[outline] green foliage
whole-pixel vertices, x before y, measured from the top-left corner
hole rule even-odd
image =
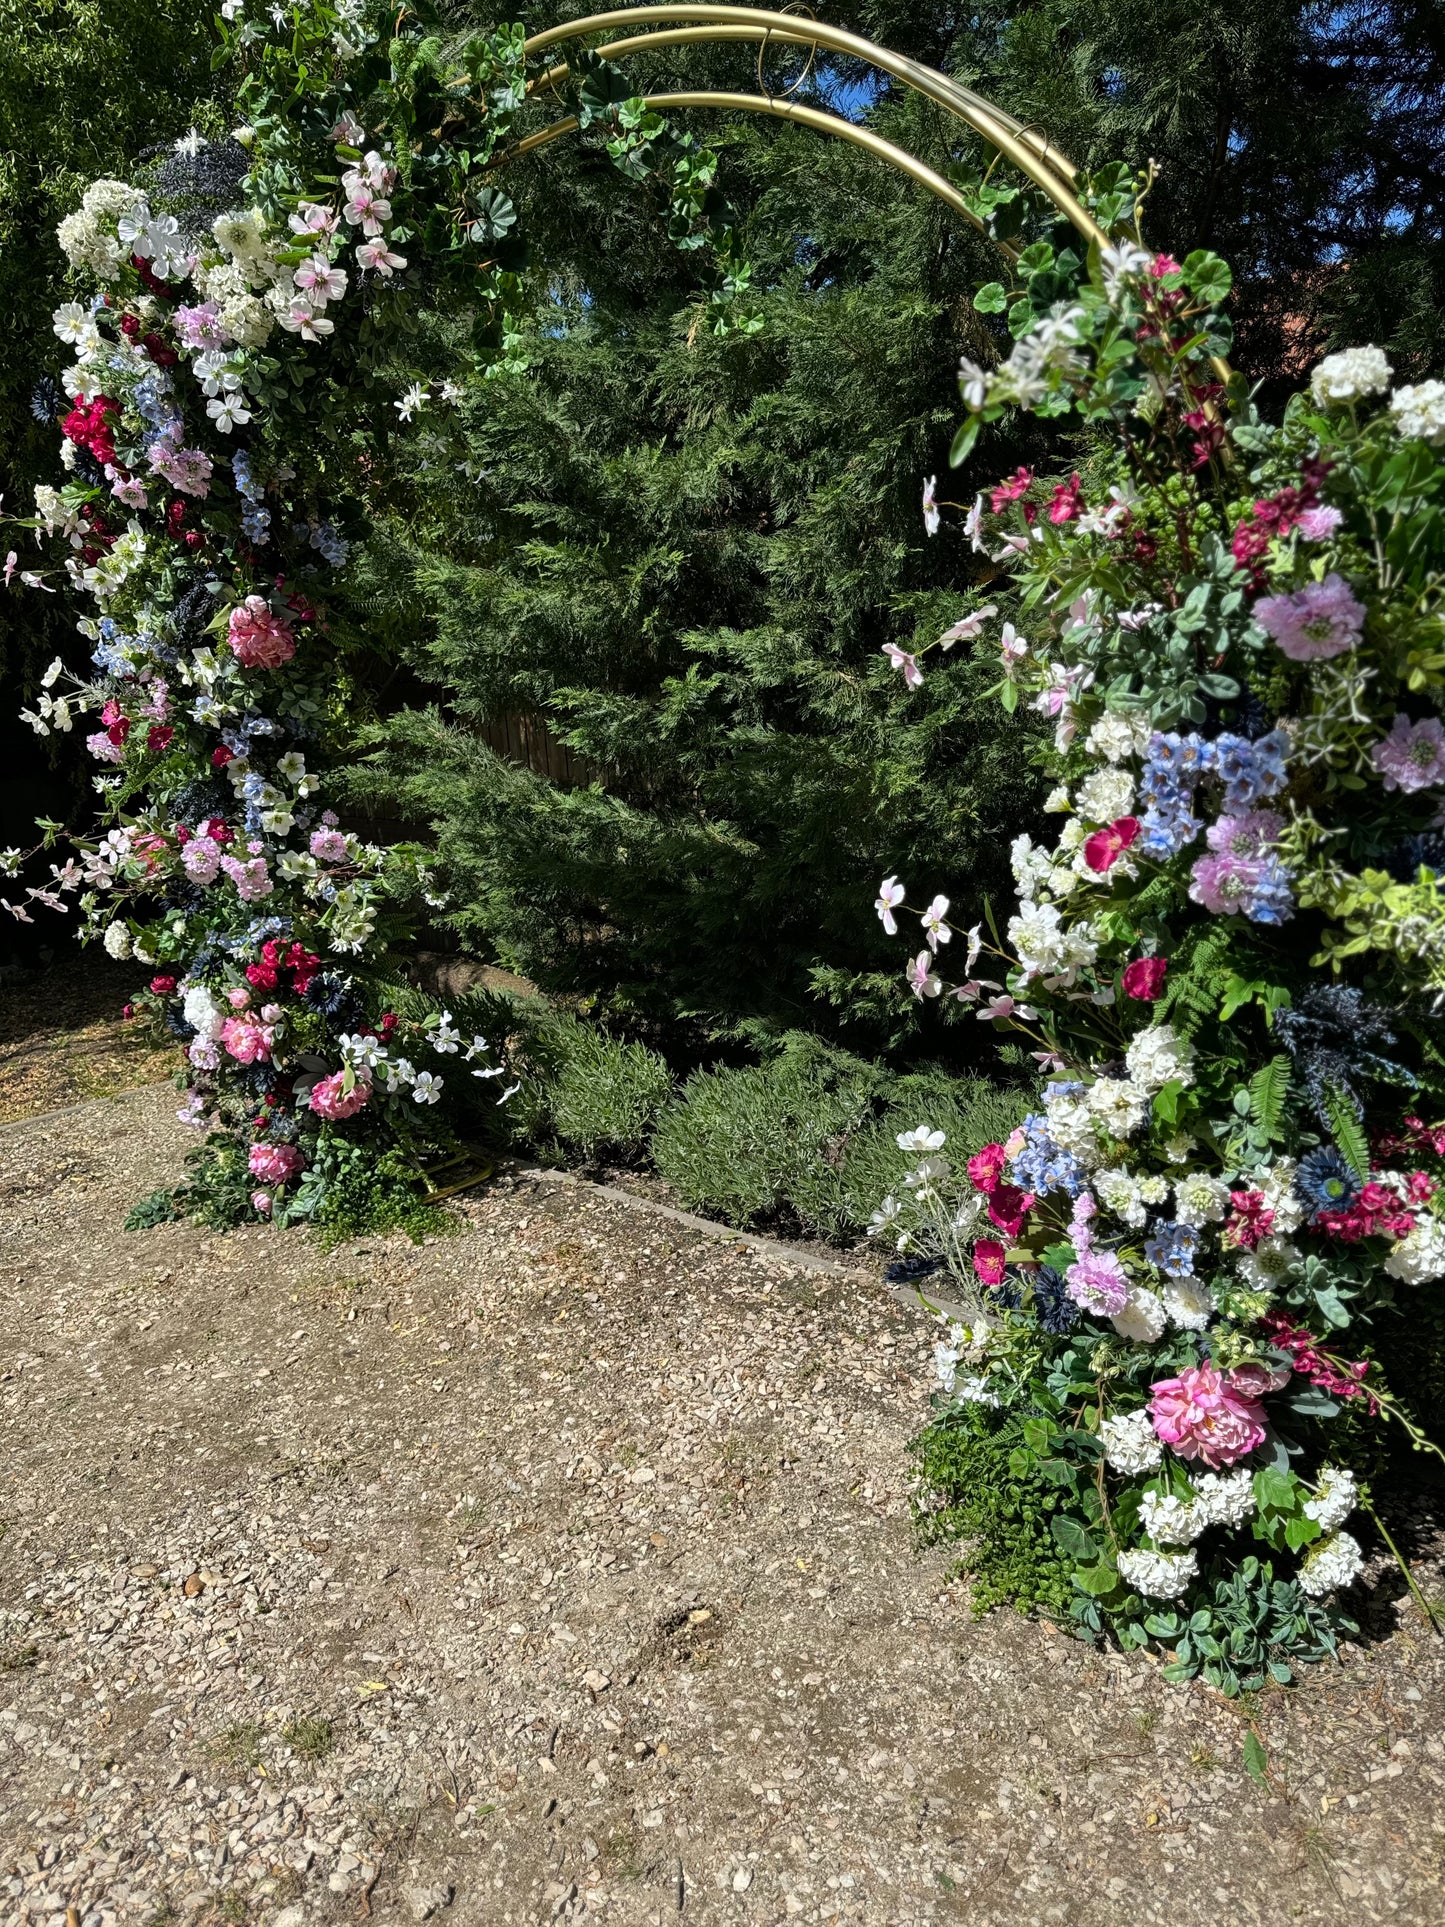
[[[540,1134],[550,1131],[564,1147],[590,1160],[605,1152],[611,1157],[632,1161],[643,1151],[661,1109],[672,1094],[673,1080],[665,1061],[645,1045],[617,1038],[594,1026],[560,1016],[534,1031],[526,1047],[523,1103],[531,1113],[532,1129]]]
[[[1272,1681],[1285,1685],[1293,1679],[1295,1667],[1338,1656],[1338,1639],[1358,1634],[1358,1626],[1338,1610],[1309,1599],[1292,1580],[1275,1579],[1271,1565],[1250,1555],[1233,1572],[1215,1572],[1211,1599],[1191,1612],[1149,1612],[1142,1621],[1142,1632],[1172,1654],[1162,1670],[1166,1678],[1177,1681],[1200,1677],[1230,1697],[1262,1689]]]

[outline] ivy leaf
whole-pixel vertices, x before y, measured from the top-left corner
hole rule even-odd
[[[974,296],[974,307],[978,313],[1000,313],[1004,311],[1007,301],[1007,293],[1002,283],[990,282],[979,287]]]

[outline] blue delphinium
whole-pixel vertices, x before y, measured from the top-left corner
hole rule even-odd
[[[1049,1136],[1046,1117],[1031,1113],[1023,1122],[1025,1145],[1011,1161],[1011,1178],[1020,1188],[1042,1197],[1053,1191],[1062,1191],[1073,1197],[1082,1192],[1088,1177],[1079,1161]]]
[[[1199,1243],[1199,1232],[1194,1226],[1172,1221],[1160,1221],[1145,1243],[1145,1254],[1150,1263],[1170,1277],[1192,1276],[1194,1268],[1194,1255]]]

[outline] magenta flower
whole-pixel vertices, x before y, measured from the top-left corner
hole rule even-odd
[[[1088,1250],[1065,1273],[1067,1296],[1084,1309],[1098,1316],[1111,1316],[1124,1309],[1129,1297],[1128,1280],[1118,1256],[1108,1251]]]
[[[1214,1367],[1208,1363],[1182,1371],[1177,1377],[1156,1382],[1152,1387],[1149,1410],[1152,1426],[1158,1438],[1185,1459],[1200,1459],[1213,1470],[1238,1461],[1261,1444],[1265,1436],[1265,1413],[1258,1400],[1232,1384]]]
[[[1378,743],[1372,753],[1372,763],[1381,774],[1385,790],[1412,793],[1445,781],[1445,730],[1439,720],[1432,717],[1414,723],[1402,713],[1397,713],[1388,736]]]
[[[988,1288],[1003,1284],[1005,1275],[1006,1247],[996,1240],[986,1239],[977,1241],[973,1250],[973,1261],[975,1272],[980,1282]]]
[[[1300,662],[1333,658],[1356,646],[1361,637],[1366,612],[1342,577],[1332,572],[1321,583],[1309,583],[1295,593],[1261,599],[1254,607],[1255,619],[1288,658]]]

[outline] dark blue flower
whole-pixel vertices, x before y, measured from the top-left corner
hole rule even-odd
[[[1314,1216],[1324,1211],[1347,1210],[1359,1195],[1359,1184],[1338,1150],[1331,1146],[1323,1146],[1307,1155],[1301,1162],[1295,1175],[1294,1186],[1297,1195]]]
[[[896,1284],[914,1284],[940,1270],[944,1261],[938,1257],[914,1256],[897,1259],[886,1268],[884,1276],[886,1282]],[[313,987],[323,980],[319,978],[314,980]],[[306,1000],[311,1001],[309,991]]]
[[[1061,1275],[1049,1265],[1041,1265],[1033,1277],[1032,1284],[1034,1313],[1041,1327],[1052,1335],[1064,1336],[1075,1328],[1080,1317],[1079,1307],[1068,1296]]]

